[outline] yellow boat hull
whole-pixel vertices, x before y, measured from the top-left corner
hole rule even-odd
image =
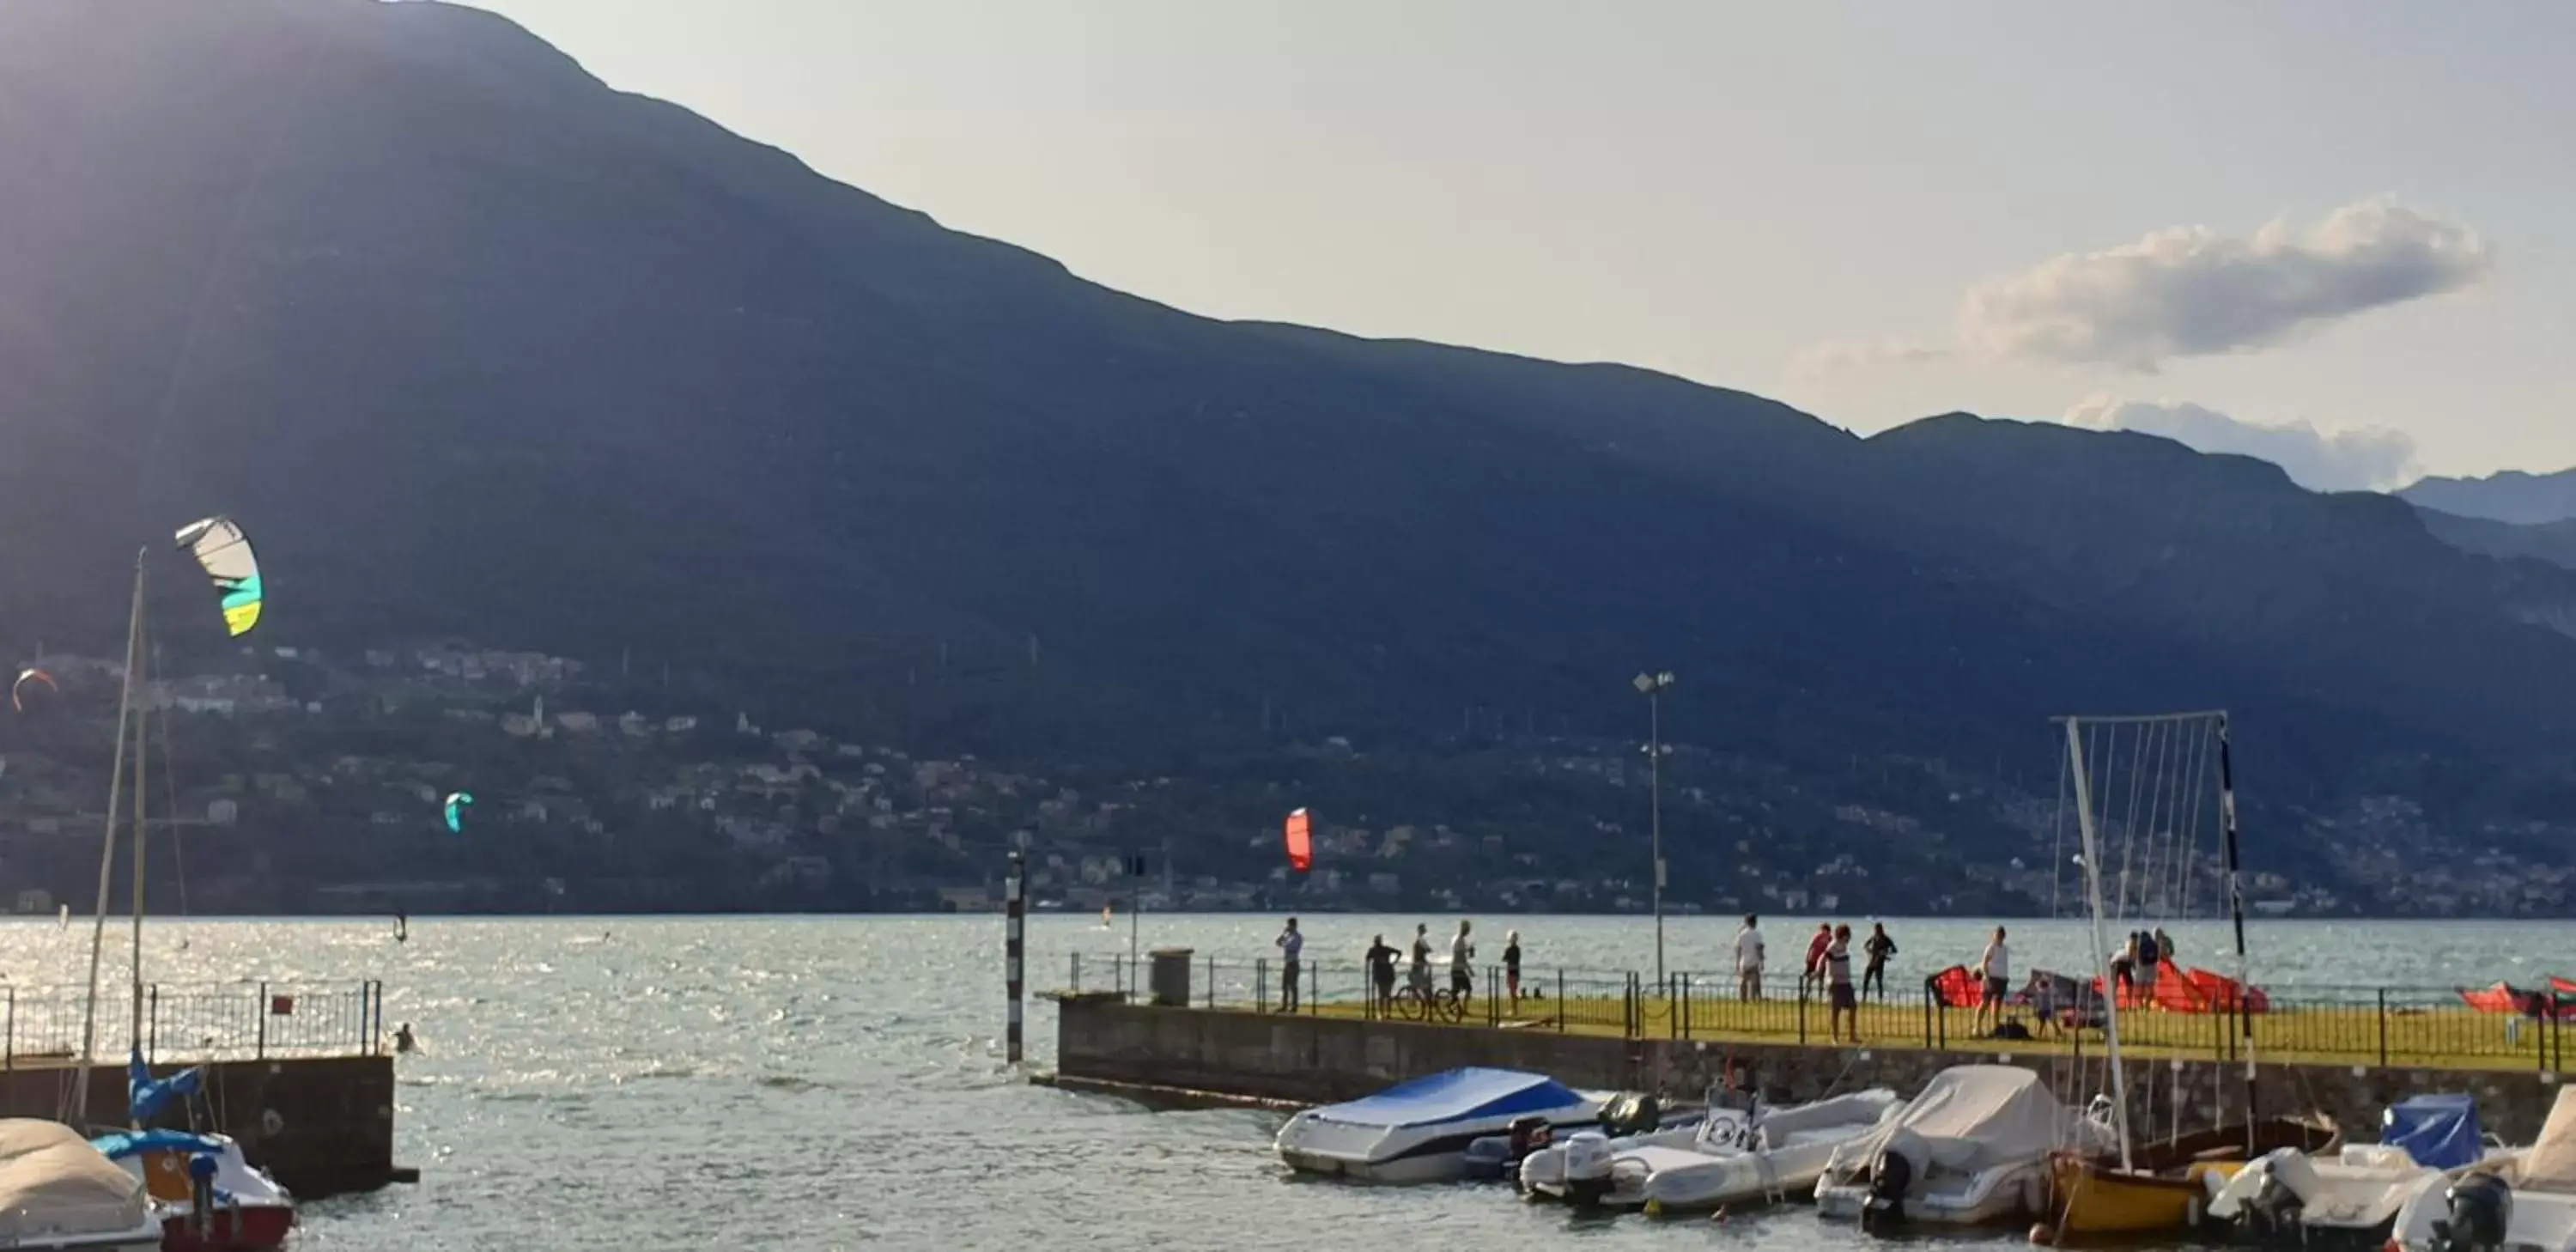
[[[2241,1167],[2241,1162],[2196,1162],[2183,1174],[2150,1174],[2125,1172],[2116,1167],[2062,1155],[2051,1165],[2057,1216],[2056,1233],[2061,1241],[2091,1237],[2179,1232],[2197,1225],[2211,1188],[2204,1176],[2215,1172],[2223,1181]]]

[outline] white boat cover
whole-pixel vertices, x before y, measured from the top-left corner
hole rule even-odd
[[[36,1119],[0,1119],[0,1232],[19,1234],[38,1231],[71,1235],[124,1233],[149,1223],[150,1210],[140,1181],[98,1151],[74,1130],[60,1123]]]
[[[2519,1187],[2527,1190],[2567,1193],[2576,1193],[2576,1087],[2561,1087],[2539,1136],[2524,1158],[2520,1170]]]
[[[1934,1166],[1964,1174],[2039,1158],[2057,1148],[2069,1123],[2067,1112],[2034,1071],[2007,1065],[1958,1066],[1937,1073],[1893,1121],[1851,1146],[1849,1159],[1868,1161],[1891,1149],[1913,1161],[1919,1171]]]

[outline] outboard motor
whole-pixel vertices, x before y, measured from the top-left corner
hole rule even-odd
[[[1872,1160],[1868,1196],[1859,1218],[1864,1231],[1876,1232],[1890,1228],[1904,1221],[1904,1199],[1913,1180],[1914,1169],[1911,1161],[1898,1151],[1884,1149]]]
[[[1564,1149],[1564,1182],[1566,1199],[1575,1203],[1594,1204],[1606,1195],[1611,1185],[1614,1159],[1607,1136],[1594,1131],[1583,1131],[1571,1136]]]
[[[195,1153],[189,1158],[188,1169],[191,1185],[191,1227],[199,1240],[210,1240],[214,1233],[215,1181],[218,1170],[216,1158],[208,1153]]]
[[[2267,1239],[2295,1237],[2301,1230],[2304,1201],[2278,1174],[2267,1170],[2261,1178],[2254,1192],[2241,1202],[2238,1219],[2250,1232]]]
[[[2510,1187],[2502,1179],[2491,1173],[2470,1173],[2449,1186],[2446,1196],[2449,1217],[2433,1222],[2433,1252],[2497,1252],[2505,1246],[2513,1204]]]
[[[1515,1163],[1525,1158],[1533,1152],[1550,1145],[1553,1138],[1553,1126],[1545,1117],[1531,1115],[1514,1119],[1507,1127],[1510,1160]]]
[[[1660,1123],[1662,1110],[1658,1098],[1652,1094],[1626,1093],[1615,1097],[1606,1103],[1599,1118],[1599,1125],[1605,1134],[1613,1137],[1640,1134],[1656,1129]]]

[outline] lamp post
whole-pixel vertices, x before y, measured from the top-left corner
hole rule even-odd
[[[1660,762],[1666,751],[1660,741],[1660,695],[1674,685],[1675,676],[1670,670],[1651,673],[1640,673],[1631,681],[1636,690],[1648,698],[1650,713],[1650,742],[1644,747],[1650,763],[1650,814],[1653,867],[1652,907],[1655,920],[1657,984],[1665,982],[1665,951],[1662,897],[1667,877],[1665,860],[1662,855],[1660,833]]]

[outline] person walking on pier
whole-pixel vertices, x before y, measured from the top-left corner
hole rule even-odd
[[[1975,1029],[1981,1033],[1986,1029],[1990,1012],[1998,1028],[2004,1021],[2004,1002],[2010,992],[2009,973],[2009,951],[2004,927],[1999,926],[1982,954],[1978,968],[1982,983],[1982,992],[1975,1020]]]
[[[1886,1000],[1884,977],[1887,961],[1898,952],[1898,947],[1885,930],[1883,923],[1873,923],[1873,932],[1863,945],[1867,960],[1860,986],[1860,991],[1865,997],[1874,986],[1879,999]]]
[[[1472,998],[1473,986],[1473,964],[1475,949],[1470,941],[1471,923],[1465,919],[1460,919],[1451,945],[1450,974],[1452,994],[1462,1006]]]
[[[1392,1008],[1397,950],[1385,944],[1382,933],[1374,936],[1364,958],[1375,992],[1377,1012],[1381,1018],[1389,1015]]]
[[[1506,946],[1502,956],[1510,1009],[1517,1012],[1520,995],[1521,957],[1520,937],[1516,929],[1507,932]]]
[[[1292,916],[1287,919],[1285,929],[1273,942],[1284,953],[1281,1010],[1284,1013],[1295,1013],[1299,1005],[1299,982],[1303,937],[1299,930],[1298,919]]]
[[[1408,985],[1428,1002],[1432,991],[1430,968],[1431,944],[1427,936],[1427,923],[1419,923],[1409,951]]]
[[[1835,928],[1824,958],[1825,974],[1829,995],[1829,1038],[1839,1040],[1839,1026],[1848,1013],[1850,1029],[1849,1042],[1859,1045],[1857,1002],[1850,966],[1851,929],[1847,923]]]
[[[1765,956],[1764,941],[1758,929],[1758,917],[1746,914],[1743,925],[1734,939],[1735,956],[1740,998],[1748,1001],[1761,999],[1762,994],[1762,975]]]

